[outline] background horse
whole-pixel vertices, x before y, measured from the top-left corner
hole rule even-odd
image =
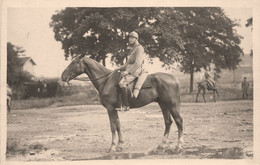
[[[68,83],[72,79],[83,73],[86,73],[99,93],[100,99],[101,104],[106,108],[108,113],[112,135],[112,143],[110,148],[110,152],[118,151],[122,151],[122,145],[124,141],[122,135],[118,113],[114,108],[120,107],[120,99],[119,95],[120,91],[118,85],[120,78],[120,73],[116,71],[112,71],[106,68],[94,60],[81,55],[81,56],[75,58],[64,71],[62,74],[62,80]],[[178,128],[178,143],[175,149],[171,148],[174,152],[182,152],[183,136],[183,120],[180,114],[180,95],[179,82],[173,75],[164,73],[156,73],[151,75],[151,88],[147,88],[141,89],[137,99],[131,98],[129,94],[129,103],[131,108],[135,108],[143,106],[155,101],[158,103],[162,111],[165,123],[165,129],[162,141],[157,148],[165,148],[169,134],[172,121],[171,115],[172,116]],[[118,135],[118,139],[117,141],[116,135]]]
[[[206,101],[205,97],[206,91],[206,90],[213,91],[214,101],[215,103],[216,101],[215,94],[216,92],[219,97],[219,95],[218,90],[216,86],[214,84],[214,86],[210,88],[210,86],[209,88],[207,84],[208,82],[206,81],[202,81],[198,83],[198,91],[196,97],[196,102],[198,102],[198,97],[200,93],[201,89],[203,91],[202,95],[205,103]]]

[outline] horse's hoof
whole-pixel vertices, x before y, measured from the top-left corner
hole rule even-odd
[[[167,148],[166,145],[167,144],[161,144],[159,145],[158,145],[157,149],[163,149]]]
[[[117,153],[116,152],[115,150],[110,149],[109,148],[108,153],[113,154]]]
[[[121,147],[117,147],[116,150],[116,152],[122,152],[123,148]]]
[[[179,146],[175,147],[175,149],[171,148],[169,148],[165,149],[165,153],[170,154],[179,154],[183,152],[183,148]]]
[[[108,153],[111,153],[112,154],[116,152],[116,148],[115,147],[111,147],[108,151]]]
[[[174,149],[174,153],[177,154],[184,152],[183,151],[183,147],[178,146]]]
[[[158,152],[159,154],[158,149],[153,149],[151,150],[150,150],[145,154],[150,155],[158,154]]]
[[[164,150],[164,152],[170,155],[175,154],[174,149],[172,148],[168,148]]]

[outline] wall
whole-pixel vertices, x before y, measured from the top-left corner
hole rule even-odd
[[[27,61],[26,61],[23,67],[23,71],[26,71],[33,75],[34,75],[34,66],[30,60],[29,60]]]

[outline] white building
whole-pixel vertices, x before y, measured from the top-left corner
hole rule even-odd
[[[31,75],[35,76],[34,73],[34,67],[36,64],[31,57],[22,56],[18,58],[19,62],[19,66],[21,71],[25,71],[30,73]]]

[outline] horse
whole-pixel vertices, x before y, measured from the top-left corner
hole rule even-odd
[[[208,83],[206,80],[204,81],[198,82],[198,91],[196,97],[196,102],[198,102],[198,97],[200,93],[201,89],[203,92],[202,94],[205,104],[206,102],[205,96],[206,90],[212,91],[211,90],[213,91],[214,101],[215,103],[216,101],[215,94],[216,92],[219,97],[219,95],[218,90],[215,84],[214,85],[213,87],[209,87],[207,83]]]
[[[63,72],[61,76],[62,81],[69,83],[69,81],[84,73],[88,76],[90,80],[98,91],[100,99],[101,104],[106,108],[109,117],[112,136],[112,142],[108,152],[118,152],[122,151],[124,142],[120,126],[120,123],[118,115],[118,111],[114,109],[121,106],[119,105],[120,99],[120,89],[118,85],[121,76],[119,71],[113,71],[108,69],[94,60],[83,55],[80,55],[74,59]],[[144,106],[154,101],[158,103],[161,109],[164,119],[165,124],[165,128],[162,140],[157,148],[164,149],[166,147],[171,125],[173,121],[172,118],[173,118],[177,126],[178,130],[178,142],[176,147],[169,146],[170,150],[175,153],[179,153],[183,151],[183,120],[180,114],[180,88],[179,82],[177,78],[171,74],[163,73],[156,73],[149,75],[151,78],[151,87],[141,89],[137,99],[130,97],[129,93],[129,103],[131,108],[136,108]],[[118,138],[115,138],[117,134]]]

